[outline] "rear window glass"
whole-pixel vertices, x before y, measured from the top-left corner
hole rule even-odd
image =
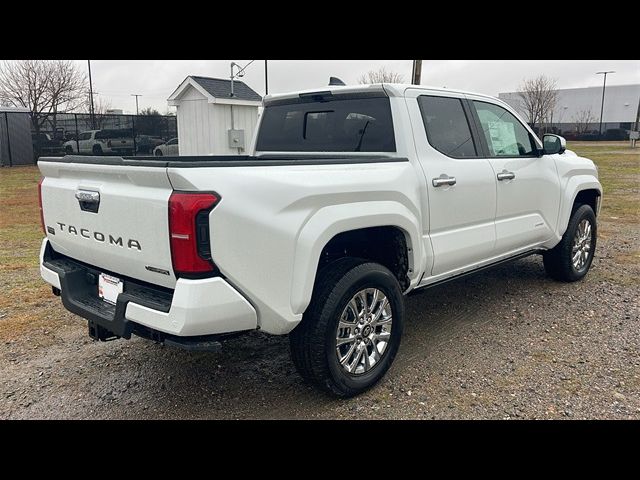
[[[273,151],[370,152],[396,152],[396,147],[390,105],[388,97],[351,99],[332,99],[328,101],[309,102],[267,106],[264,110],[258,136],[256,150],[261,151]]]

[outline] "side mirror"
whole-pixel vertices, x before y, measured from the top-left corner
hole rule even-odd
[[[566,140],[561,136],[553,134],[545,134],[543,137],[543,155],[562,154],[566,149]]]

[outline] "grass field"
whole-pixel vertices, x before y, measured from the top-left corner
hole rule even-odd
[[[36,166],[0,168],[0,304],[0,339],[19,335],[26,329],[44,328],[52,325],[52,320],[46,313],[47,308],[53,305],[58,306],[58,300],[52,297],[50,287],[40,279],[38,268],[38,254],[43,234],[40,227],[38,203],[37,185],[40,175]],[[627,144],[618,142],[586,143],[568,144],[568,147],[580,155],[590,158],[598,165],[600,177],[604,190],[604,200],[599,224],[601,237],[610,238],[618,234],[621,226],[632,227],[640,225],[640,148],[633,150]],[[630,249],[626,249],[614,260],[640,263],[640,252],[632,244]],[[634,279],[627,279],[623,281],[637,281]]]

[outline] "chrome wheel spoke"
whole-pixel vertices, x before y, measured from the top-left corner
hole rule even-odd
[[[375,338],[376,338],[376,341],[381,341],[388,342],[390,338],[391,334],[390,332],[382,332],[378,334],[377,334]]]
[[[371,367],[370,359],[368,351],[368,349],[366,346],[363,348],[364,366],[365,371],[368,371]]]
[[[380,305],[377,311],[373,317],[371,324],[374,326],[379,324],[379,321],[383,314],[385,308],[387,307],[388,303],[388,299],[384,295],[381,301],[380,300]]]
[[[353,337],[348,337],[346,338],[338,338],[337,341],[336,345],[339,346],[355,342],[357,338]]]
[[[381,292],[377,289],[374,289],[372,293],[372,298],[370,306],[368,313],[373,314],[373,311],[378,302],[378,298],[379,298]]]
[[[362,306],[361,312],[363,316],[368,310],[367,294],[366,290],[362,290],[364,291],[359,292],[360,299]]]
[[[339,357],[340,363],[341,365],[345,366],[356,348],[356,344],[354,343],[349,349],[347,353],[343,356]],[[338,354],[339,356],[339,351]]]
[[[354,356],[353,355],[353,360],[348,366],[349,372],[354,373],[357,368],[361,359],[364,349],[362,348],[357,348],[357,350]]]

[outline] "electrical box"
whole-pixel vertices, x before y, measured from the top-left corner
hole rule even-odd
[[[245,148],[245,141],[244,130],[239,130],[231,129],[228,130],[228,134],[229,148]]]

